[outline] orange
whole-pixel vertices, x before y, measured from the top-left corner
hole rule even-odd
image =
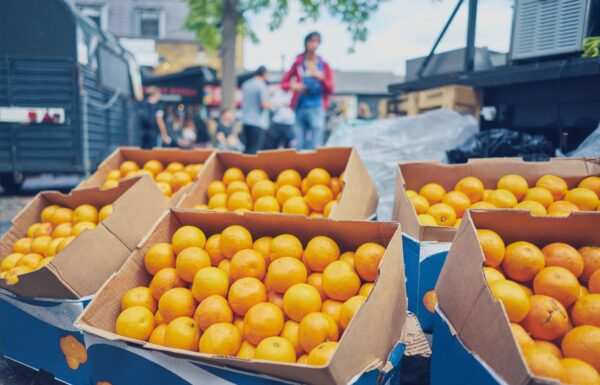
[[[471,209],[493,209],[497,208],[495,205],[489,202],[485,201],[479,201],[477,202],[476,202],[469,207]]]
[[[582,180],[578,185],[579,188],[586,188],[591,190],[595,192],[598,197],[600,197],[600,177],[596,176],[591,176]]]
[[[350,298],[344,302],[340,309],[339,314],[339,322],[341,326],[344,330],[348,327],[352,319],[362,305],[366,301],[366,297],[358,295]]]
[[[155,178],[155,182],[166,183],[170,185],[172,178],[173,180],[173,174],[170,172],[165,171],[158,173]]]
[[[418,221],[421,226],[437,226],[437,223],[435,218],[429,214],[419,214],[417,217]]]
[[[197,323],[192,318],[185,316],[174,319],[168,324],[165,331],[164,340],[164,345],[167,347],[192,351],[198,351],[201,331]]]
[[[26,234],[27,237],[32,237],[36,236],[35,233],[42,224],[43,223],[34,223],[28,227]],[[48,224],[50,227],[52,233],[52,225],[48,223]],[[51,235],[51,233],[49,234],[44,234],[46,235]],[[43,234],[39,234],[42,235],[44,235]]]
[[[530,212],[531,215],[544,216],[547,214],[546,208],[539,202],[534,200],[525,200],[515,205],[514,209],[518,210],[522,210]]]
[[[579,277],[583,272],[584,266],[583,259],[579,252],[576,249],[565,243],[557,243],[559,242],[546,245],[542,250],[545,258],[545,266],[559,266],[565,268],[575,275],[575,277]]]
[[[164,182],[157,182],[156,184],[157,186],[164,196],[169,197],[171,197],[173,193],[173,189],[172,189],[171,185],[168,184]]]
[[[262,197],[268,196],[275,197],[276,191],[276,185],[272,181],[268,180],[260,180],[253,185],[251,189],[251,194],[253,199],[256,200]]]
[[[104,190],[115,188],[119,186],[119,182],[115,180],[107,180],[102,184],[101,188]]]
[[[588,283],[588,288],[590,293],[600,294],[600,273],[597,269],[590,277]]]
[[[518,201],[514,194],[510,191],[505,189],[499,189],[493,191],[489,196],[487,200],[497,208],[511,208],[515,207],[518,203]]]
[[[341,329],[340,319],[339,321],[340,311],[343,303],[335,300],[328,299],[323,302],[321,312],[330,315],[335,322],[338,328]]]
[[[330,183],[330,187],[332,191],[332,193],[336,196],[342,192],[343,187],[341,182],[339,178],[337,177],[332,177]]]
[[[298,259],[290,257],[283,257],[275,260],[269,265],[265,281],[269,288],[269,289],[282,294],[286,292],[289,288],[298,283],[302,283],[307,281],[307,270],[304,264]]]
[[[213,324],[222,323],[233,323],[233,313],[227,301],[224,297],[217,295],[213,295],[204,299],[198,306],[195,311],[193,318],[197,323],[201,330],[205,330]]]
[[[308,284],[312,286],[318,291],[320,295],[322,300],[326,300],[327,296],[322,287],[322,274],[320,273],[312,273],[307,277],[306,282]]]
[[[422,187],[419,191],[419,195],[420,195],[427,199],[430,204],[433,205],[441,202],[445,194],[446,194],[446,190],[440,185],[436,183],[428,183]]]
[[[274,291],[270,291],[267,295],[267,302],[274,304],[283,310],[283,295]]]
[[[197,164],[189,164],[186,166],[185,167],[184,171],[189,174],[192,179],[195,179],[202,168],[203,167],[203,163],[199,163]]]
[[[231,285],[228,296],[228,300],[233,311],[239,315],[245,315],[248,311],[251,308],[255,305],[261,303],[266,302],[267,298],[266,288],[263,283],[255,278],[251,278],[243,278],[236,281]]]
[[[164,168],[161,162],[157,160],[149,160],[144,163],[143,168],[144,170],[148,170],[154,173],[154,174],[158,174],[164,170]]]
[[[182,250],[189,247],[193,247],[204,248],[206,241],[206,237],[203,231],[198,228],[194,226],[181,226],[173,235],[171,241],[172,247],[175,254],[179,254]]]
[[[40,216],[41,222],[45,223],[49,223],[50,222],[52,217],[55,210],[61,206],[55,205],[50,205],[48,206],[47,206],[41,211]]]
[[[502,268],[506,275],[512,279],[519,282],[527,282],[534,278],[537,273],[542,270],[545,266],[544,254],[536,246],[531,243],[523,241],[519,241],[510,244],[506,247],[504,259],[502,263]]]
[[[234,210],[241,209],[252,210],[253,206],[252,196],[247,192],[242,191],[238,191],[230,195],[227,201],[227,208],[232,211]]]
[[[438,303],[437,295],[436,294],[435,290],[428,290],[423,297],[423,303],[425,307],[429,312],[434,313],[435,311],[435,307]]]
[[[167,323],[179,317],[192,317],[197,305],[196,301],[193,296],[191,291],[185,288],[177,287],[165,292],[160,298],[158,304],[158,308],[162,316]]]
[[[15,284],[19,282],[19,280],[18,276],[25,274],[26,274],[32,271],[32,269],[26,266],[16,266],[13,268],[5,273],[4,279],[6,280],[9,285],[11,285]]]
[[[289,198],[283,205],[282,208],[282,213],[289,214],[303,215],[306,216],[310,213],[310,209],[303,197],[299,196]]]
[[[164,340],[165,334],[167,328],[167,324],[158,324],[152,332],[149,338],[148,342],[154,344],[164,346],[165,344]]]
[[[420,195],[415,195],[409,198],[409,199],[415,210],[418,215],[427,213],[428,208],[429,209],[430,205],[427,199]]]
[[[522,176],[514,174],[510,174],[502,177],[498,180],[497,185],[497,189],[504,189],[510,191],[519,201],[522,200],[529,188],[528,183]]]
[[[254,358],[255,352],[255,346],[246,341],[243,341],[236,355],[236,357],[240,358],[241,359],[250,359]]]
[[[68,208],[62,207],[60,207],[55,210],[54,211],[52,217],[50,218],[50,222],[53,226],[57,226],[62,223],[71,222],[73,222],[73,210]]]
[[[562,340],[561,346],[564,357],[577,358],[591,365],[598,371],[600,371],[600,327],[586,325],[582,326],[578,326],[569,331]]]
[[[584,267],[583,272],[580,277],[582,281],[587,282],[592,274],[597,270],[600,269],[600,247],[592,246],[587,246],[581,248],[578,250],[583,260]]]
[[[47,235],[45,235],[34,238],[31,243],[31,252],[43,255],[49,245],[52,241],[52,237]],[[26,254],[28,253],[23,253]]]
[[[566,384],[585,385],[596,385],[600,384],[600,376],[594,367],[583,361],[576,358],[565,358],[560,361],[563,368],[563,374],[561,378],[561,382]]]
[[[185,281],[190,283],[194,281],[194,277],[197,272],[203,268],[211,266],[211,260],[209,254],[204,250],[198,247],[193,246],[184,249],[176,256],[176,270],[179,276]]]
[[[518,346],[522,349],[526,346],[530,346],[534,344],[533,340],[521,325],[514,323],[510,323],[511,331],[516,342]]]
[[[207,330],[206,329],[200,338],[199,351],[202,353],[227,356],[234,356],[240,348],[242,341],[242,339],[238,329],[234,325],[226,323],[219,323],[212,325]]]
[[[114,209],[112,204],[107,204],[100,209],[98,216],[98,222],[100,223],[104,221],[109,215],[111,215]]]
[[[284,317],[280,308],[274,304],[268,303],[258,303],[250,308],[244,316],[244,323],[243,330],[245,340],[257,346],[266,337],[277,336],[281,333],[284,325]]]
[[[550,211],[546,214],[549,216],[557,217],[561,217],[561,216],[565,217],[570,215],[570,212],[566,211],[556,210],[552,211]]]
[[[553,298],[548,296],[535,294],[529,298],[529,312],[522,323],[523,327],[534,337],[538,339],[550,341],[562,336],[569,330],[569,320],[568,315],[564,307],[560,302]]]
[[[334,199],[334,197],[329,187],[320,184],[310,187],[305,196],[305,200],[310,208],[315,211],[322,212],[325,207],[328,203]]]
[[[556,357],[560,359],[562,359],[562,353],[559,347],[553,343],[551,342],[540,340],[535,340],[533,345],[544,350],[550,353]]]
[[[575,275],[565,268],[557,266],[552,266],[543,268],[535,277],[533,283],[534,293],[550,296],[559,301],[564,307],[568,308],[578,299],[580,292],[580,285]]]
[[[298,341],[304,352],[308,353],[320,344],[329,341],[338,341],[339,335],[339,331],[335,321],[332,317],[327,314],[319,312],[314,312],[305,316],[299,324],[298,333]]]
[[[40,223],[35,227],[35,231],[33,231],[32,237],[38,237],[44,235],[51,235],[53,232],[53,228],[52,224],[48,223]],[[27,235],[28,235],[28,237],[30,232],[28,228]],[[35,226],[35,223],[34,225],[31,226]]]
[[[168,164],[165,170],[172,173],[183,171],[184,171],[185,167],[181,162],[180,162],[175,161]]]
[[[302,179],[300,174],[295,170],[290,169],[286,169],[281,172],[276,179],[276,183],[279,188],[285,185],[290,185],[299,188],[301,184]]]
[[[521,322],[527,315],[530,307],[529,298],[523,289],[515,282],[508,280],[500,280],[490,284],[490,290],[494,298],[502,303],[507,314],[508,318],[511,322]]]
[[[296,352],[294,347],[287,339],[277,336],[272,336],[264,339],[257,345],[255,350],[254,359],[281,362],[296,363]]]
[[[98,210],[94,206],[87,204],[78,206],[73,213],[73,222],[74,224],[85,221],[97,223],[98,219]]]
[[[143,341],[147,341],[151,334],[155,326],[153,313],[145,307],[141,306],[136,306],[123,310],[119,315],[116,321],[116,333],[122,336]]]
[[[322,277],[322,288],[329,298],[341,301],[345,301],[356,294],[360,288],[361,282],[359,277],[346,262],[340,261],[334,261],[327,266],[323,272]]]
[[[96,227],[96,223],[90,222],[84,221],[86,222],[80,222],[73,226],[72,228],[71,235],[73,236],[77,236],[86,230],[92,230]]]
[[[289,320],[285,322],[282,332],[281,332],[280,336],[284,338],[291,343],[294,348],[297,355],[302,355],[303,351],[299,344],[298,339],[298,331],[299,325],[296,321]]]
[[[563,368],[560,359],[555,356],[551,353],[534,345],[527,345],[522,350],[523,356],[531,372],[536,376],[547,377],[560,380],[563,376]]]
[[[355,253],[350,251],[348,251],[341,254],[339,259],[346,262],[354,269],[354,259]]]
[[[307,358],[306,364],[314,366],[323,366],[328,364],[337,349],[338,343],[333,341],[328,341],[320,344],[313,349],[309,354]]]
[[[254,169],[250,171],[249,171],[247,175],[246,176],[246,183],[250,189],[254,186],[257,182],[265,180],[269,180],[269,176],[268,175],[264,170],[260,169]]]
[[[483,272],[488,285],[490,285],[494,282],[504,280],[506,279],[502,272],[495,268],[489,267],[485,266],[487,267],[483,267]]]
[[[155,275],[159,271],[165,268],[172,267],[176,267],[176,259],[175,254],[172,247],[170,243],[157,243],[150,247],[146,253],[144,257],[144,264],[146,269],[150,274]]]
[[[551,192],[554,202],[562,199],[568,189],[568,186],[564,179],[554,175],[545,175],[538,179],[536,183],[536,187],[544,188]]]
[[[334,240],[326,236],[316,236],[308,242],[304,253],[304,257],[309,268],[314,271],[321,272],[331,263],[339,259],[340,253],[339,247]]]
[[[414,196],[418,195],[418,194],[415,190],[407,189],[406,191],[406,195],[409,199],[410,198]]]
[[[570,202],[576,205],[580,210],[585,211],[594,211],[599,203],[599,199],[597,194],[593,191],[587,188],[579,187],[568,191],[565,196],[565,200]]]
[[[253,249],[245,249],[237,252],[232,258],[230,262],[230,279],[233,281],[246,277],[251,277],[262,280],[266,272],[266,264],[264,256],[259,252]]]
[[[25,255],[21,253],[12,253],[7,256],[3,259],[2,260],[0,264],[0,272],[4,272],[9,270],[16,266],[16,265],[20,259]]]
[[[226,273],[222,270],[218,268],[209,266],[201,269],[195,274],[191,288],[192,293],[195,299],[200,302],[213,295],[217,295],[226,297],[229,289],[229,279]]]
[[[228,169],[224,172],[222,180],[225,185],[227,186],[231,183],[235,181],[245,181],[245,177],[244,174],[241,169],[240,169],[236,167],[233,167]]]
[[[466,210],[471,206],[471,202],[468,196],[462,192],[456,191],[451,191],[444,195],[442,202],[447,204],[453,208],[458,218],[461,218]]]
[[[152,292],[153,297],[158,301],[164,293],[171,289],[178,287],[184,287],[185,283],[178,275],[175,268],[168,267],[160,270],[155,274],[150,283],[149,286]]]
[[[456,191],[461,192],[467,196],[471,202],[477,202],[483,199],[484,186],[480,179],[472,176],[462,178],[456,185],[455,188]]]
[[[358,295],[361,295],[367,297],[369,296],[374,286],[374,284],[372,283],[364,283],[361,287],[359,291]]]
[[[21,258],[19,260],[15,266],[24,266],[32,270],[36,268],[37,266],[44,258],[43,256],[37,253],[28,253],[30,254],[26,254]]]
[[[542,187],[534,187],[529,189],[526,194],[524,199],[526,200],[539,202],[541,204],[546,208],[553,202],[553,196],[551,192],[547,189]]]
[[[575,212],[579,211],[579,208],[574,204],[565,200],[558,200],[560,201],[555,201],[548,206],[548,213],[551,213],[557,211],[567,212],[568,213]]]
[[[278,188],[276,194],[276,198],[280,204],[280,205],[284,205],[287,200],[293,197],[301,197],[302,195],[301,191],[298,188],[291,185],[283,185]]]
[[[303,247],[301,242],[296,236],[289,234],[282,234],[275,237],[271,240],[269,248],[270,252],[269,258],[271,262],[272,262],[279,258],[288,257],[299,259],[303,258],[302,257],[303,251]]]
[[[259,212],[276,212],[274,213],[280,212],[280,206],[278,202],[274,197],[270,196],[264,196],[259,198],[255,201],[253,210]]]
[[[306,177],[307,185],[309,189],[314,186],[319,185],[329,186],[331,181],[331,177],[328,171],[322,168],[314,168],[309,171]]]
[[[207,195],[209,199],[213,197],[214,195],[218,194],[222,194],[226,192],[226,187],[224,183],[220,181],[216,180],[211,182],[210,182],[208,186],[207,187]]]
[[[584,294],[576,301],[571,310],[571,315],[573,323],[577,326],[584,325],[591,325],[600,327],[600,294]]]
[[[249,231],[244,227],[237,225],[232,225],[223,230],[220,238],[221,250],[227,259],[231,259],[236,252],[245,249],[251,249],[253,244],[253,240]]]
[[[57,254],[59,252],[71,243],[75,238],[74,236],[68,236],[70,237],[65,237],[59,244],[56,249]]]
[[[131,172],[134,172],[139,170],[139,166],[136,162],[128,160],[123,162],[122,162],[119,169],[122,177],[126,175]]]
[[[326,204],[323,210],[323,216],[325,217],[329,217],[333,208],[338,202],[339,201],[334,199]]]
[[[505,255],[505,244],[501,237],[494,231],[487,229],[477,229],[477,235],[485,260],[486,266],[497,267],[502,263]]]
[[[454,210],[450,205],[443,203],[435,203],[428,209],[427,214],[431,215],[436,221],[437,225],[442,226],[453,226],[456,220],[456,214]]]
[[[214,234],[208,238],[205,245],[204,249],[208,254],[210,258],[211,265],[216,266],[226,257],[221,253],[220,238],[220,234]]]
[[[222,260],[218,265],[218,268],[224,272],[229,280],[230,273],[229,270],[230,265],[230,261],[228,259],[224,259],[226,260]]]
[[[283,308],[286,315],[291,319],[298,322],[302,320],[303,317],[310,313],[320,311],[322,304],[320,293],[313,286],[303,283],[297,283],[289,288],[285,293],[283,297]]]
[[[241,181],[232,181],[226,188],[226,193],[228,196],[233,194],[234,193],[239,191],[246,192],[250,193],[250,190],[248,186],[245,182]]]
[[[262,253],[264,257],[268,259],[270,255],[270,246],[272,239],[272,237],[265,236],[258,239],[253,243],[253,249],[258,251]]]
[[[131,307],[136,306],[143,306],[147,308],[153,313],[155,313],[157,309],[157,305],[156,301],[153,297],[151,289],[147,287],[140,286],[131,289],[126,292],[123,296],[121,303],[121,311]]]
[[[365,281],[370,282],[374,282],[377,277],[379,265],[386,250],[382,245],[370,242],[369,243],[365,243],[358,247],[354,255],[354,267],[359,276]]]

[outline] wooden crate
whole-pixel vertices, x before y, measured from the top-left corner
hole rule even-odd
[[[408,93],[400,95],[397,99],[398,105],[398,111],[402,114],[411,116],[419,114],[429,110],[438,109],[446,109],[474,115],[477,119],[479,118],[482,99],[482,92],[471,87],[455,85],[451,85],[442,87]]]

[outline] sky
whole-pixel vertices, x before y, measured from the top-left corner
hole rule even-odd
[[[344,70],[391,71],[397,74],[404,74],[406,59],[427,55],[458,0],[389,0],[384,2],[368,21],[369,34],[366,41],[357,43],[354,53],[349,53],[348,48],[352,46],[351,38],[344,25],[326,13],[316,22],[299,23],[300,10],[293,5],[287,18],[280,29],[273,32],[268,29],[269,12],[249,16],[250,24],[260,39],[258,45],[246,40],[244,48],[244,66],[249,70],[265,64],[269,69],[276,70],[289,66],[297,54],[301,52],[303,39],[308,32],[318,30],[323,34],[323,41],[319,52],[334,68]],[[503,52],[508,51],[512,17],[512,0],[479,0],[476,45]],[[467,2],[466,0],[436,52],[464,47],[467,27]],[[291,4],[298,4],[291,0]]]

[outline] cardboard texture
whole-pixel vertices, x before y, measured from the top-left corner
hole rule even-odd
[[[94,294],[109,276],[118,269],[161,214],[169,208],[169,203],[151,179],[146,176],[141,178],[132,178],[123,182],[118,188],[103,190],[97,187],[75,190],[68,194],[50,191],[40,193],[13,219],[11,228],[0,240],[0,254],[2,258],[10,254],[15,240],[26,236],[27,228],[32,224],[39,221],[41,211],[47,206],[53,204],[74,208],[82,204],[91,204],[99,208],[112,202],[114,206],[114,212],[94,229],[84,231],[54,258],[47,267],[21,276],[17,285],[8,285],[5,280],[0,280],[0,287],[22,297],[35,298],[76,299]]]
[[[127,160],[135,161],[141,168],[145,162],[155,159],[161,162],[166,169],[168,163],[176,161],[180,162],[185,165],[196,163],[206,163],[214,151],[206,149],[183,150],[178,148],[156,148],[148,150],[137,147],[118,147],[99,165],[95,173],[78,185],[76,189],[86,188],[100,186],[104,183],[107,175],[112,170],[119,169],[121,163]],[[190,186],[188,186],[181,189],[171,196],[171,202],[177,203],[182,197]]]
[[[225,171],[231,167],[239,167],[245,174],[254,168],[265,169],[271,180],[275,181],[280,172],[286,169],[295,169],[304,177],[312,168],[321,167],[330,172],[332,176],[338,176],[344,171],[345,186],[340,201],[332,210],[330,217],[334,219],[343,219],[360,220],[373,218],[376,214],[376,210],[379,197],[365,166],[356,150],[349,148],[320,148],[310,152],[297,152],[293,150],[284,150],[262,151],[254,155],[250,155],[231,152],[219,152],[206,163],[200,175],[196,181],[176,206],[182,208],[190,208],[196,205],[207,204],[208,200],[206,193],[208,185],[211,181],[221,180]]]
[[[185,359],[195,363],[213,365],[264,374],[282,379],[313,384],[336,383],[346,383],[353,377],[367,368],[384,363],[395,342],[399,340],[407,313],[402,255],[402,240],[398,225],[393,223],[343,221],[254,213],[219,213],[172,209],[159,220],[147,238],[142,242],[116,275],[107,281],[75,325],[85,332],[110,341],[122,341]],[[300,365],[242,360],[230,357],[222,357],[161,347],[122,337],[115,333],[115,321],[120,311],[120,301],[125,292],[134,287],[147,284],[150,278],[143,265],[143,259],[147,250],[156,242],[169,242],[174,231],[182,225],[194,225],[203,230],[207,236],[216,233],[233,224],[241,225],[249,229],[255,239],[262,236],[289,233],[296,235],[305,244],[315,235],[327,235],[336,240],[342,250],[353,250],[361,244],[368,241],[377,242],[386,246],[387,250],[380,265],[378,278],[371,294],[354,318],[342,338],[338,348],[329,365],[322,367],[309,367]]]
[[[548,174],[561,176],[572,189],[584,178],[591,175],[600,175],[600,158],[559,158],[544,162],[526,162],[519,158],[490,158],[486,159],[473,159],[465,164],[445,164],[435,161],[399,163],[393,213],[393,220],[400,221],[404,235],[404,251],[407,274],[407,290],[409,301],[409,310],[417,315],[424,330],[431,331],[433,326],[433,314],[427,311],[422,302],[423,295],[434,287],[440,270],[444,264],[445,256],[458,229],[452,227],[419,226],[416,211],[405,194],[408,189],[418,191],[424,184],[432,182],[439,183],[448,191],[452,190],[460,179],[467,176],[474,176],[480,178],[485,187],[495,189],[497,180],[507,174],[518,174],[524,177],[532,187],[541,176]]]
[[[483,269],[484,257],[478,242],[476,232],[477,228],[490,229],[498,233],[507,244],[520,240],[529,241],[541,248],[547,244],[554,242],[565,242],[577,248],[587,245],[600,245],[600,239],[600,212],[576,212],[567,217],[535,217],[526,212],[511,210],[471,210],[462,222],[448,255],[435,289],[438,297],[440,309],[466,348],[475,353],[492,368],[509,384],[537,384],[556,383],[532,377],[521,356],[511,332],[508,319],[500,302],[494,299],[485,280]],[[435,350],[436,354],[444,354],[442,350]]]

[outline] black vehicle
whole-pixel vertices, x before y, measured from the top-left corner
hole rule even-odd
[[[132,55],[119,45],[115,37],[101,30],[89,19],[81,15],[77,9],[62,0],[0,0],[0,183],[5,190],[14,191],[20,188],[26,176],[43,173],[88,175],[99,162],[118,145],[139,145],[138,125],[135,110],[138,101],[143,98],[139,71]]]

